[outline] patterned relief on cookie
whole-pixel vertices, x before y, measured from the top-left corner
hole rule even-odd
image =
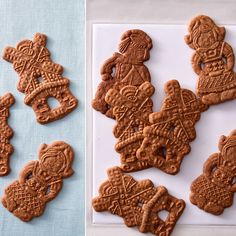
[[[108,104],[113,107],[113,112],[115,116],[117,123],[113,130],[114,136],[119,139],[115,146],[116,151],[120,153],[121,159],[121,169],[126,172],[141,170],[149,167],[146,160],[144,161],[139,161],[136,156],[136,151],[140,146],[143,140],[143,130],[149,123],[149,115],[152,111],[152,106],[153,104],[150,98],[154,92],[154,88],[148,81],[138,87],[134,86],[127,86],[123,87],[120,91],[115,89],[110,89],[106,95],[105,99]]]
[[[171,196],[166,189],[162,186],[156,188],[150,180],[135,181],[130,175],[122,173],[121,169],[117,167],[113,167],[108,170],[108,175],[109,179],[100,186],[99,191],[99,196],[93,199],[92,204],[94,209],[99,212],[104,211],[108,211],[123,218],[125,224],[129,227],[137,226],[141,232],[150,232],[156,235],[170,235],[177,221],[183,212],[185,205],[184,201]],[[163,211],[167,211],[169,216],[164,220],[157,215]]]
[[[112,109],[109,104],[107,104],[105,100],[105,96],[109,89],[113,88],[119,90],[123,87],[127,85],[139,86],[146,81],[150,81],[150,76],[149,72],[147,68],[143,63],[150,58],[149,52],[152,47],[152,41],[150,37],[144,32],[141,30],[135,29],[133,30],[129,30],[124,33],[121,38],[121,41],[119,45],[119,53],[115,53],[112,57],[105,61],[101,69],[101,76],[102,82],[98,86],[95,97],[92,102],[93,108],[111,118],[115,118]]]
[[[161,108],[160,112],[155,112],[150,114],[149,118],[151,125],[147,126],[143,131],[144,139],[140,148],[137,152],[137,158],[141,161],[147,161],[149,165],[156,167],[169,174],[174,174],[178,173],[183,157],[190,152],[190,147],[189,143],[196,138],[195,124],[200,118],[200,113],[208,108],[201,102],[192,91],[181,88],[177,80],[170,80],[165,86],[166,97]]]
[[[23,221],[30,221],[32,218],[37,217],[43,214],[47,202],[48,202],[55,198],[62,188],[63,178],[70,177],[73,173],[72,165],[73,157],[73,151],[69,145],[61,141],[57,141],[50,145],[42,144],[39,154],[39,160],[30,162],[24,167],[19,176],[19,179],[15,181],[6,188],[2,201],[3,206]]]
[[[57,120],[62,118],[69,113],[74,110],[78,102],[69,89],[69,80],[62,76],[63,70],[62,66],[53,62],[50,58],[50,53],[46,47],[47,36],[36,32],[33,41],[27,40],[21,41],[15,48],[11,47],[7,47],[4,52],[3,57],[6,60],[12,63],[15,70],[19,75],[20,79],[17,88],[20,92],[25,93],[25,104],[26,104],[32,107],[36,115],[37,121],[42,124]],[[47,101],[50,97],[56,99],[60,104],[58,108],[51,109]]]
[[[9,163],[9,158],[12,153],[13,153],[13,147],[10,143],[10,139],[11,139],[13,135],[13,130],[9,127],[8,123],[8,119],[10,114],[9,111],[10,107],[14,104],[15,100],[12,94],[8,93],[0,97],[0,132],[1,130],[0,137],[0,176],[3,176],[8,174],[10,170]]]
[[[203,173],[192,182],[191,188],[190,201],[201,209],[212,214],[217,215],[222,214],[225,208],[230,207],[233,203],[233,198],[236,191],[236,185],[235,181],[236,175],[236,130],[233,130],[228,137],[224,136],[221,137],[219,143],[219,153],[212,154],[204,164]]]
[[[226,42],[224,41],[225,35],[225,28],[217,26],[211,18],[207,16],[201,15],[194,18],[191,22],[188,29],[190,34],[185,37],[186,42],[192,49],[196,50],[192,58],[192,63],[193,69],[199,77],[197,88],[197,93],[201,98],[203,103],[210,105],[220,103],[232,99],[236,97],[236,79],[235,74],[233,70],[235,60],[233,50],[231,46]]]

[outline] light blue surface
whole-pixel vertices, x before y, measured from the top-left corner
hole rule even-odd
[[[1,55],[5,46],[16,46],[17,42],[23,39],[32,39],[34,34],[37,32],[45,33],[48,37],[47,47],[51,52],[53,61],[64,66],[64,76],[70,79],[71,83],[70,88],[75,96],[79,99],[79,107],[69,115],[63,119],[46,125],[41,125],[36,122],[35,115],[31,107],[25,105],[23,101],[25,95],[16,90],[16,86],[19,79],[11,64],[0,58],[0,96],[9,91],[14,95],[16,102],[10,111],[11,115],[9,122],[14,131],[14,136],[11,141],[15,149],[15,151],[10,160],[11,171],[9,175],[5,177],[0,177],[0,196],[2,196],[5,187],[18,177],[19,172],[28,161],[38,159],[39,146],[43,143],[50,143],[56,140],[62,140],[71,144],[75,152],[75,159],[73,164],[73,168],[75,172],[73,176],[64,180],[62,190],[56,198],[48,203],[43,216],[34,219],[28,223],[24,223],[10,213],[0,204],[0,236],[40,236],[44,235],[51,236],[84,236],[84,119],[84,80],[84,0],[0,0],[0,47]]]

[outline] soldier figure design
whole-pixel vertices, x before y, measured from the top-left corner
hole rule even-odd
[[[115,53],[112,57],[105,61],[105,62],[101,69],[101,77],[102,81],[99,85],[94,100],[93,98],[92,104],[93,108],[109,117],[114,119],[115,117],[110,106],[105,102],[105,96],[108,90],[112,88],[119,90],[128,85],[132,85],[138,87],[143,83],[147,81],[149,82],[151,78],[149,72],[147,68],[143,63],[150,58],[149,52],[152,47],[152,40],[146,33],[141,30],[136,29],[134,30],[130,30],[126,32],[122,35],[121,41],[119,47],[119,53]]]

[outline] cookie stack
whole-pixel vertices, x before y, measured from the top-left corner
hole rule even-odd
[[[121,216],[127,226],[137,226],[141,232],[150,232],[156,235],[170,235],[176,222],[183,212],[185,205],[184,201],[171,196],[164,186],[154,187],[151,180],[136,181],[125,172],[139,171],[151,167],[155,167],[168,174],[174,175],[179,172],[182,160],[191,150],[190,144],[196,137],[195,123],[200,119],[201,113],[207,110],[210,105],[217,104],[232,99],[236,97],[235,88],[236,79],[233,71],[234,59],[232,48],[224,41],[225,31],[224,27],[218,27],[209,17],[201,15],[192,20],[189,27],[189,35],[185,37],[186,43],[192,48],[196,50],[192,60],[193,69],[199,76],[199,80],[196,94],[190,90],[182,87],[177,80],[168,81],[164,88],[166,95],[160,110],[156,112],[152,111],[153,103],[151,99],[155,89],[150,81],[150,74],[143,63],[149,58],[149,51],[153,45],[149,36],[141,30],[129,30],[123,34],[119,48],[119,53],[115,53],[111,58],[106,61],[101,70],[102,81],[99,85],[94,99],[92,103],[93,108],[111,118],[116,119],[117,123],[113,130],[113,134],[118,140],[114,148],[120,155],[121,165],[108,170],[108,180],[102,184],[99,190],[99,196],[93,199],[93,206],[96,211],[109,211],[113,214]],[[222,154],[218,154],[207,162],[204,174],[194,181],[191,188],[191,202],[208,212],[219,215],[224,209],[232,204],[232,198],[235,187],[233,182],[236,175],[236,158],[232,148],[236,146],[234,131],[221,146],[220,150]],[[165,221],[159,218],[158,213],[163,210],[169,211],[169,215]],[[231,151],[226,151],[229,146]]]

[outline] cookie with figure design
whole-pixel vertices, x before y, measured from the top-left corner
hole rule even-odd
[[[12,138],[13,134],[13,130],[9,127],[8,123],[8,119],[10,114],[9,110],[11,106],[15,103],[15,99],[11,93],[8,93],[0,97],[0,147],[0,176],[3,176],[8,174],[10,170],[9,161],[10,156],[13,152],[13,147],[10,143],[10,139]]]
[[[105,100],[109,105],[113,107],[113,113],[115,116],[117,123],[113,130],[114,136],[119,139],[115,146],[115,150],[120,153],[121,163],[120,167],[123,171],[128,172],[141,170],[150,167],[146,160],[138,160],[136,156],[136,152],[140,146],[144,138],[143,134],[143,130],[149,123],[149,116],[152,112],[153,101],[150,98],[153,94],[155,90],[153,86],[149,82],[145,82],[138,87],[129,85],[124,87],[120,90],[114,89],[109,90],[106,95]]]
[[[203,173],[192,182],[191,187],[190,201],[201,209],[209,213],[216,215],[222,214],[225,208],[230,207],[233,203],[234,194],[236,191],[236,185],[235,181],[236,175],[236,130],[233,130],[229,136],[221,136],[218,146],[220,152],[212,154],[207,160],[204,165],[203,169]]]
[[[127,30],[122,36],[119,46],[119,53],[115,52],[111,58],[107,59],[101,68],[101,76],[102,82],[98,86],[95,96],[92,102],[92,106],[95,110],[99,111],[107,116],[111,118],[115,118],[115,115],[113,114],[112,107],[105,101],[105,97],[108,90],[113,88],[119,90],[126,85],[139,86],[146,81],[151,81],[149,70],[143,63],[150,58],[149,52],[152,47],[152,41],[150,37],[143,31],[138,29]]]
[[[186,43],[195,51],[192,58],[192,66],[194,71],[199,77],[197,87],[197,93],[201,98],[202,102],[209,105],[221,103],[225,101],[230,100],[236,98],[236,79],[235,72],[233,71],[235,60],[234,53],[232,47],[228,43],[224,41],[226,31],[224,27],[219,27],[209,16],[201,15],[194,18],[190,23],[188,28],[189,34],[185,38]]]
[[[112,214],[122,217],[126,226],[131,227],[137,226],[140,232],[147,233],[145,232],[150,232],[156,235],[164,235],[169,236],[173,230],[176,223],[183,212],[185,207],[185,202],[170,195],[165,187],[161,186],[155,187],[150,179],[137,181],[131,176],[123,173],[119,167],[115,167],[108,169],[108,180],[101,185],[99,189],[99,196],[92,199],[93,208],[98,212],[108,211]],[[169,216],[163,221],[158,214],[163,211],[167,211]]]
[[[22,40],[15,48],[11,47],[6,47],[3,56],[4,59],[12,63],[15,70],[19,75],[20,79],[17,88],[18,90],[26,95],[24,101],[26,104],[32,107],[36,115],[37,121],[42,124],[54,121],[62,118],[74,110],[78,102],[69,89],[69,80],[62,76],[63,70],[62,66],[53,62],[50,57],[50,53],[46,46],[47,36],[40,33],[36,33],[33,40]],[[52,110],[48,104],[47,99],[51,97],[55,99],[60,103],[60,106],[53,109]]]
[[[20,173],[19,179],[15,181],[6,188],[2,201],[3,206],[11,212],[17,217],[23,221],[30,221],[32,218],[41,216],[43,213],[47,203],[55,198],[61,190],[63,182],[63,178],[67,178],[73,174],[72,163],[74,154],[72,149],[66,142],[58,141],[49,145],[43,144],[41,147],[39,154],[39,160],[32,161],[27,164]]]
[[[140,147],[136,152],[138,160],[147,162],[151,166],[153,166],[169,174],[175,174],[179,172],[181,163],[184,156],[190,152],[190,147],[189,143],[195,139],[196,135],[195,126],[196,122],[200,119],[200,113],[208,108],[208,106],[202,103],[191,90],[181,88],[179,82],[176,80],[171,80],[166,83],[165,88],[165,92],[167,96],[164,101],[160,111],[152,113],[149,117],[150,125],[144,128],[143,133],[144,138]]]

